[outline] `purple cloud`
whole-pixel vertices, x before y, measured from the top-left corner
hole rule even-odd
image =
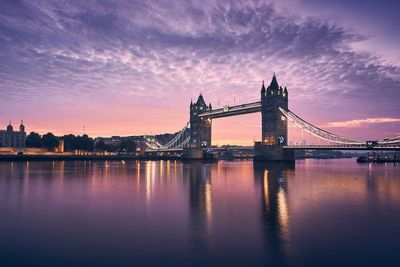
[[[190,99],[202,91],[207,101],[212,101],[214,105],[228,103],[235,97],[238,102],[254,101],[258,99],[261,80],[270,78],[273,72],[277,73],[279,81],[288,85],[291,109],[315,124],[364,118],[400,117],[398,102],[400,98],[400,69],[398,65],[390,64],[377,56],[355,50],[351,45],[369,38],[331,20],[287,14],[269,3],[245,1],[208,1],[201,4],[195,1],[176,1],[160,2],[128,1],[112,2],[102,1],[22,2],[6,1],[0,12],[0,92],[2,96],[0,110],[3,114],[17,107],[20,102],[25,102],[25,109],[34,111],[39,104],[51,100],[60,116],[68,116],[59,106],[81,103],[82,112],[100,112],[97,107],[102,106],[101,111],[121,113],[149,112],[148,107],[169,109],[172,113],[159,115],[164,117],[154,119],[154,123],[174,117],[180,118],[171,122],[170,131],[181,126],[185,119],[181,113],[186,110]],[[121,107],[116,111],[112,109],[114,105]]]

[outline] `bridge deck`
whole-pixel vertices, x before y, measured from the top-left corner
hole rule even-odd
[[[247,114],[252,113],[256,113],[261,111],[261,102],[259,101],[257,102],[256,102],[244,104],[233,106],[227,106],[223,108],[216,109],[209,111],[203,113],[199,115],[199,117],[208,118],[212,119],[225,117],[239,115]]]
[[[147,149],[146,148],[145,153],[162,152],[181,152],[184,150],[181,148],[175,148],[171,149]]]
[[[370,147],[365,146],[367,145],[289,145],[282,148],[287,149],[298,149],[321,150],[381,150],[400,151],[400,145],[390,145],[392,146],[385,145]],[[220,150],[250,150],[254,148],[253,146],[234,146],[230,147],[214,147],[208,148],[215,151]],[[177,149],[150,149],[146,150],[147,153],[156,152],[182,152],[184,149],[179,148]]]
[[[285,149],[297,149],[328,150],[390,150],[394,151],[396,150],[400,150],[400,145],[387,146],[387,145],[383,146],[379,146],[369,147],[365,145],[287,145],[289,146],[284,146]]]

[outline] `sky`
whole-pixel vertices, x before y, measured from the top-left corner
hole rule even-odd
[[[293,0],[249,1],[190,1],[186,0],[154,1],[35,1],[0,0],[0,127],[5,128],[10,119],[16,127],[22,118],[28,131],[43,133],[52,132],[59,135],[69,133],[80,134],[84,131],[91,136],[134,135],[176,132],[188,122],[190,101],[202,93],[207,103],[211,102],[213,107],[259,101],[262,81],[269,83],[274,72],[280,84],[287,86],[289,93],[289,109],[312,124],[349,138],[364,140],[375,139],[400,135],[400,54],[399,49],[400,1],[390,0],[373,1],[359,0]],[[213,144],[249,144],[261,138],[260,113],[213,120]]]

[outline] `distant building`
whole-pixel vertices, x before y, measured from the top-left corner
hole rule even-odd
[[[137,156],[142,155],[143,155],[147,147],[145,140],[145,137],[141,135],[142,136],[125,136],[99,137],[95,138],[94,141],[95,146],[101,141],[108,146],[117,147],[124,141],[130,141],[135,143],[136,145],[136,152],[135,152]]]
[[[96,137],[94,140],[95,146],[98,142],[102,141],[107,145],[115,146],[119,146],[122,142],[127,140],[130,141],[137,143],[145,141],[144,140],[144,136],[114,136],[110,137]]]
[[[21,124],[19,127],[19,131],[14,131],[10,121],[9,125],[7,126],[6,130],[0,130],[0,147],[16,147],[21,148],[25,147],[26,136],[25,127],[22,121],[21,120]]]
[[[56,152],[60,153],[64,153],[65,152],[65,148],[63,147],[65,147],[64,142],[64,140],[59,140],[59,144],[57,148],[56,147]]]

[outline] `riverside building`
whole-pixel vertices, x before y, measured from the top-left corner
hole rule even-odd
[[[6,130],[0,130],[0,147],[9,147],[24,148],[25,146],[26,137],[25,126],[23,125],[23,121],[21,121],[21,123],[19,127],[19,131],[14,131],[13,127],[10,120],[8,127],[7,125]]]

